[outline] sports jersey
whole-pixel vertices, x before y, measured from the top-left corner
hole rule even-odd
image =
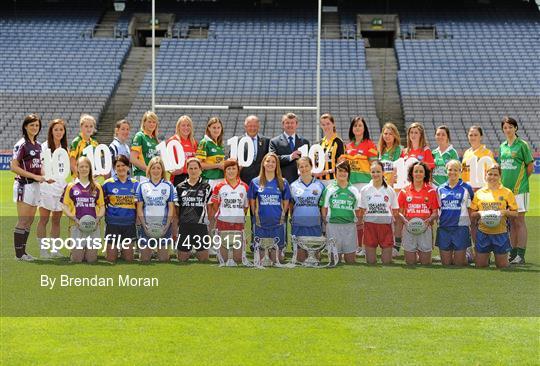
[[[182,138],[175,134],[166,141],[167,146],[172,140],[179,141],[183,149],[185,158],[184,162],[184,166],[182,169],[181,174],[187,174],[186,163],[189,158],[195,157],[197,148],[197,144],[196,140],[193,145],[190,140]],[[170,179],[171,182],[174,182],[175,175],[171,174]],[[176,149],[174,152],[174,159],[178,159]]]
[[[512,145],[508,145],[508,141],[503,142],[500,146],[499,160],[500,162],[502,173],[501,179],[504,186],[512,191],[515,195],[529,192],[529,180],[527,174],[527,165],[534,161],[530,147],[525,141],[518,137],[517,136]]]
[[[75,214],[76,220],[86,215],[89,215],[95,218],[97,217],[97,210],[104,205],[104,197],[101,185],[97,183],[94,192],[90,192],[90,183],[83,185],[79,180],[75,180],[67,185],[64,194],[61,199],[61,202],[67,206],[71,212]]]
[[[474,157],[479,159],[485,156],[490,156],[493,160],[494,158],[492,151],[486,148],[485,145],[482,145],[475,150],[471,148],[467,149],[463,155],[462,164],[462,172],[461,177],[464,182],[470,182],[470,165],[469,160]]]
[[[90,139],[85,141],[80,133],[72,140],[70,147],[69,148],[69,154],[70,158],[74,158],[76,160],[82,156],[86,156],[83,152],[85,148],[89,146],[93,146],[94,148],[98,146],[98,142],[94,139],[90,137]]]
[[[206,134],[203,139],[199,143],[196,153],[196,157],[200,160],[206,163],[211,164],[216,164],[221,163],[224,159],[224,151],[223,146],[220,146],[209,137]],[[220,179],[224,177],[223,170],[219,169],[211,169],[207,170],[203,170],[202,176],[206,179]]]
[[[460,179],[456,185],[452,188],[447,182],[441,185],[437,189],[440,209],[439,222],[439,227],[466,226],[470,226],[470,219],[468,213],[468,208],[474,195],[472,187]]]
[[[435,189],[429,184],[424,184],[419,192],[414,188],[414,184],[411,183],[401,190],[398,195],[398,201],[399,207],[405,209],[405,217],[408,219],[418,217],[425,220],[431,216],[431,211],[439,208],[437,193]]]
[[[490,190],[488,187],[484,187],[478,190],[475,194],[471,204],[472,209],[480,211],[488,211],[517,210],[517,205],[514,194],[507,188],[501,185],[497,190]],[[479,230],[487,234],[499,234],[507,232],[506,217],[502,217],[498,226],[491,228],[484,225],[480,219],[479,224]]]
[[[157,138],[148,135],[143,132],[145,131],[138,131],[133,138],[131,146],[131,150],[139,152],[138,159],[148,165],[149,161],[155,156],[159,156],[156,148],[158,144]],[[133,172],[134,176],[146,176],[146,171],[142,170],[135,166],[134,165]]]
[[[34,143],[22,137],[14,146],[12,159],[18,161],[21,168],[26,171],[33,174],[41,175],[41,153],[42,149],[41,144],[36,141]],[[21,184],[29,184],[36,181],[33,179],[16,175],[15,179]]]
[[[341,158],[345,158],[349,161],[351,168],[351,172],[349,180],[352,183],[367,183],[371,180],[370,169],[370,165],[372,161],[377,160],[378,154],[375,144],[371,140],[367,139],[362,141],[357,145],[353,142],[346,144],[345,153]]]
[[[250,183],[248,193],[248,199],[258,200],[258,213],[260,220],[261,227],[272,227],[280,224],[280,220],[282,213],[282,200],[291,200],[290,188],[288,182],[284,179],[284,187],[283,191],[280,190],[276,179],[269,181],[263,186],[261,186],[259,177],[255,177]]]
[[[219,204],[219,208],[216,214],[216,218],[221,221],[233,223],[245,223],[245,218],[244,209],[248,207],[248,200],[247,196],[248,190],[248,186],[243,182],[239,180],[235,186],[232,186],[225,180],[215,186],[212,193],[211,202]]]
[[[432,179],[434,184],[438,186],[444,183],[448,180],[446,169],[446,165],[448,161],[453,160],[460,160],[457,151],[450,144],[445,151],[441,152],[438,146],[433,152],[434,162],[435,166],[432,172]]]
[[[360,208],[365,209],[364,220],[366,222],[381,224],[391,224],[393,221],[393,215],[392,210],[399,208],[397,201],[397,196],[394,190],[390,186],[386,187],[382,186],[379,188],[374,187],[373,182],[371,182],[360,190]]]
[[[180,208],[179,224],[207,224],[207,205],[211,197],[211,190],[210,185],[201,178],[199,179],[194,186],[190,185],[189,180],[185,180],[176,187],[176,191],[178,198],[177,204]]]
[[[344,153],[344,144],[342,140],[335,134],[329,139],[327,139],[326,136],[322,138],[320,144],[323,149],[325,153],[325,165],[324,170],[334,170],[339,157]],[[320,179],[325,180],[330,180],[335,179],[335,174],[333,171],[332,173],[323,175]]]
[[[110,152],[111,151],[113,162],[115,157],[119,155],[123,155],[129,159],[130,157],[130,148],[128,144],[120,142],[120,140],[116,137],[114,137],[114,140],[110,143],[109,148]],[[111,169],[111,175],[112,177],[116,177],[116,173],[113,166],[113,169]]]
[[[128,177],[126,181],[122,183],[117,177],[113,177],[104,181],[103,188],[106,207],[105,220],[107,224],[120,225],[131,225],[135,224],[136,213],[135,198],[138,186],[138,182],[134,179]]]
[[[383,166],[384,177],[387,183],[391,185],[393,181],[394,171],[393,172],[394,166],[394,162],[400,158],[402,151],[403,147],[399,145],[392,148],[392,149],[379,152],[379,159]]]
[[[315,226],[320,225],[320,213],[319,202],[325,187],[319,180],[313,178],[311,182],[306,185],[303,180],[300,178],[291,184],[291,200],[294,204],[293,214],[292,215],[292,226]]]
[[[64,193],[64,190],[68,183],[64,180],[65,181],[56,181],[52,183],[42,182],[40,185],[40,193],[43,194],[59,197]],[[58,162],[60,171],[70,170],[70,166],[65,166],[62,162]],[[41,144],[42,152],[49,149],[47,140]],[[52,154],[55,151],[51,151]]]
[[[320,206],[328,209],[327,218],[327,222],[332,223],[341,224],[352,223],[356,222],[355,210],[359,209],[360,201],[360,194],[357,188],[350,183],[344,188],[340,187],[334,180],[324,191],[320,202]]]
[[[419,161],[422,162],[422,161],[426,163],[430,169],[433,169],[435,165],[433,156],[431,151],[429,147],[425,145],[425,147],[417,149],[403,149],[401,156],[406,160],[410,158],[415,158]]]
[[[150,179],[139,184],[136,196],[136,202],[143,202],[143,213],[146,223],[161,223],[165,225],[169,211],[168,202],[175,202],[177,199],[175,190],[171,183],[162,179],[155,185]]]

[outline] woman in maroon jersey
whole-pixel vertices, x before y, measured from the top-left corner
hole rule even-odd
[[[23,136],[15,145],[13,151],[13,157],[11,163],[11,171],[16,174],[13,190],[13,199],[17,206],[18,220],[14,232],[14,243],[16,259],[24,261],[31,261],[35,259],[26,252],[26,244],[38,205],[40,196],[40,187],[39,183],[44,182],[45,178],[41,174],[41,146],[36,139],[42,127],[42,123],[40,117],[35,114],[30,114],[25,117],[22,126],[22,132]]]

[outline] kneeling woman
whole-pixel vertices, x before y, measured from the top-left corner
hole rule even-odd
[[[399,207],[397,201],[397,197],[393,188],[388,186],[384,177],[384,166],[381,161],[376,161],[371,164],[370,171],[372,180],[368,185],[363,187],[360,193],[361,197],[360,205],[362,218],[364,222],[364,246],[367,264],[376,264],[376,253],[377,247],[381,246],[381,260],[383,264],[390,264],[392,261],[392,252],[394,244],[394,237],[392,224],[397,216]]]
[[[184,262],[190,258],[192,249],[196,250],[196,256],[199,261],[207,261],[209,257],[209,248],[213,244],[208,232],[208,204],[211,197],[211,189],[209,184],[202,179],[201,175],[203,171],[201,162],[196,158],[189,158],[186,163],[188,178],[181,183],[176,187],[176,191],[178,198],[177,204],[178,208],[177,212],[178,222],[179,223],[177,244],[176,248],[179,261]]]
[[[408,179],[411,183],[400,191],[398,195],[398,202],[400,209],[400,217],[403,223],[402,236],[402,243],[405,253],[405,260],[407,265],[413,265],[417,263],[417,252],[421,264],[426,265],[431,264],[432,260],[432,231],[431,226],[437,218],[439,205],[436,192],[430,183],[430,170],[427,164],[423,162],[416,162],[408,169]],[[418,232],[409,231],[409,220],[418,219],[423,220],[425,230]]]
[[[472,212],[473,217],[480,218],[476,241],[476,267],[487,267],[489,264],[489,256],[492,251],[495,256],[495,263],[498,268],[503,268],[509,266],[508,253],[511,249],[506,220],[507,217],[516,217],[518,208],[514,194],[508,189],[501,185],[501,170],[500,166],[496,164],[486,172],[486,177],[487,185],[476,192],[471,205]]]
[[[76,163],[77,180],[68,184],[62,197],[63,209],[66,216],[71,219],[70,226],[70,234],[72,239],[83,238],[100,238],[100,230],[99,223],[105,212],[104,197],[101,186],[93,178],[91,162],[87,157],[80,157]],[[76,245],[71,252],[71,262],[81,262],[85,260],[89,263],[97,261],[98,251],[99,248],[92,245],[92,243],[82,243]],[[83,217],[88,215],[96,219],[95,229],[91,232],[85,233],[81,231],[79,220]]]
[[[450,160],[446,165],[448,181],[440,185],[437,189],[440,205],[440,214],[439,225],[436,236],[436,244],[439,248],[441,257],[442,264],[446,266],[453,264],[459,266],[466,266],[468,263],[466,256],[466,251],[471,245],[471,237],[469,228],[470,222],[469,208],[474,195],[472,187],[468,184],[459,179],[461,172],[461,163],[457,160]]]
[[[326,222],[326,234],[328,238],[335,240],[337,250],[340,256],[343,255],[345,263],[353,263],[356,261],[357,239],[357,233],[356,226],[357,218],[360,214],[360,194],[357,188],[352,185],[349,180],[351,169],[348,161],[344,160],[336,166],[336,181],[327,186],[323,193],[320,203],[323,222]]]
[[[291,199],[289,184],[282,176],[278,156],[273,153],[269,153],[264,156],[262,163],[259,176],[254,178],[250,184],[248,194],[251,210],[255,216],[255,223],[254,236],[259,239],[268,238],[277,238],[277,245],[280,250],[279,257],[280,262],[284,257],[284,250],[286,245],[285,224],[285,214],[288,210],[290,197]],[[271,260],[275,262],[277,257],[272,249],[271,254]]]
[[[114,172],[112,177],[104,182],[103,186],[103,190],[105,197],[106,211],[105,220],[106,224],[105,237],[107,248],[107,260],[110,262],[115,262],[120,251],[123,259],[128,262],[134,261],[134,246],[136,239],[136,217],[135,196],[138,187],[138,183],[135,179],[128,176],[129,168],[129,159],[124,155],[119,154],[115,156],[113,163]]]
[[[300,176],[296,181],[291,184],[291,209],[292,213],[291,226],[291,233],[295,236],[311,236],[318,237],[322,236],[322,226],[319,202],[325,188],[323,183],[313,177],[311,172],[313,167],[310,157],[302,157],[297,160],[297,164]],[[297,257],[298,261],[304,261],[307,257],[307,253],[304,249],[298,248]]]
[[[228,260],[228,247],[233,247],[233,258],[236,263],[241,263],[244,251],[244,243],[243,236],[245,217],[248,206],[248,197],[247,199],[248,186],[240,180],[240,169],[237,161],[229,159],[224,162],[225,180],[219,183],[214,187],[211,201],[215,215],[217,232],[228,231],[237,231],[243,234],[227,239],[222,236],[221,242],[218,243],[221,257],[226,261]]]
[[[169,261],[169,248],[173,243],[171,232],[171,225],[174,214],[174,203],[176,200],[175,190],[171,183],[165,180],[166,176],[164,165],[160,157],[154,157],[148,162],[146,177],[149,179],[139,184],[137,192],[136,199],[138,221],[141,223],[142,229],[139,234],[139,238],[140,258],[142,262],[150,262],[154,248],[156,249],[159,261]]]

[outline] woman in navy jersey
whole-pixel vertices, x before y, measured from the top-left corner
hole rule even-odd
[[[16,174],[13,190],[13,199],[17,206],[18,220],[14,232],[14,243],[16,259],[24,261],[31,261],[35,259],[26,252],[26,247],[27,241],[40,198],[40,187],[39,183],[45,182],[45,178],[41,174],[41,146],[36,139],[41,129],[42,125],[40,117],[35,114],[30,114],[25,117],[22,126],[22,132],[23,136],[15,145],[13,151],[13,157],[11,163],[11,171]]]

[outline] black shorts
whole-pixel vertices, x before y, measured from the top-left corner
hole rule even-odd
[[[178,238],[176,242],[176,250],[183,252],[188,252],[194,249],[197,251],[207,250],[212,244],[210,241],[210,235],[209,237],[207,226],[204,224],[187,224],[181,223],[179,226]]]
[[[132,241],[131,245],[133,246],[136,242],[137,235],[136,234],[136,228],[135,224],[127,225],[121,225],[107,224],[105,230],[105,238],[107,247],[113,246],[118,249],[122,249],[122,245],[127,243],[126,237]],[[112,237],[107,237],[108,234]],[[111,236],[116,235],[115,238]]]

